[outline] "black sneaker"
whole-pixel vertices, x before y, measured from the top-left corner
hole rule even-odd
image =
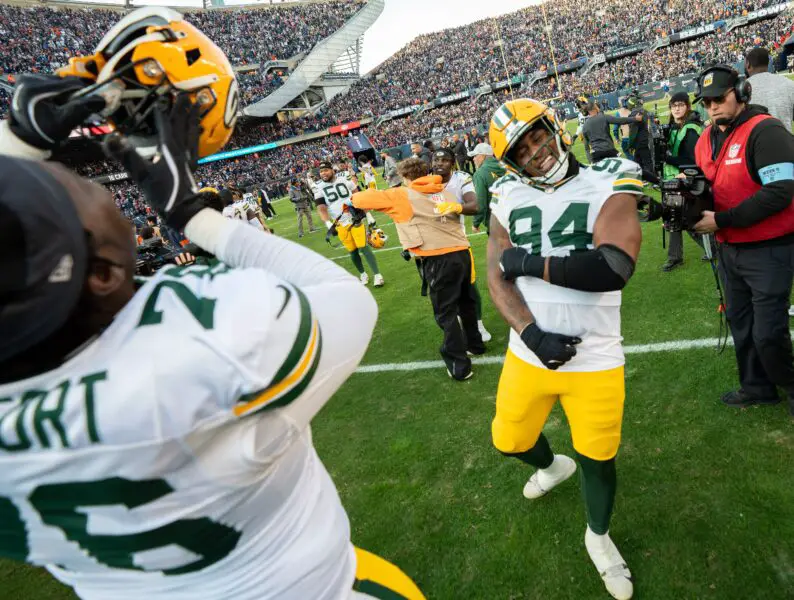
[[[448,369],[447,370],[448,376],[453,379],[457,381],[464,381],[470,379],[473,375],[473,370],[470,370],[464,374],[456,376]]]
[[[721,396],[721,401],[728,406],[742,408],[757,405],[777,405],[781,399],[777,396],[766,397],[764,398],[752,396],[742,389],[727,392]]]
[[[668,260],[662,265],[661,270],[664,272],[669,272],[683,265],[683,259],[678,259],[674,260]]]

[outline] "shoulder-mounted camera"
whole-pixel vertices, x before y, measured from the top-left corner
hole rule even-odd
[[[701,220],[703,211],[713,210],[713,199],[708,182],[700,170],[696,168],[686,168],[681,171],[683,176],[662,181],[661,186],[661,202],[659,203],[647,196],[642,196],[638,202],[638,210],[643,221],[652,221],[662,219],[664,228],[670,232],[693,230],[695,224]]]

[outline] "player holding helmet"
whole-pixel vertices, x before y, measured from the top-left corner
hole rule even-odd
[[[317,206],[318,212],[329,230],[334,229],[338,235],[341,242],[349,253],[353,263],[360,276],[360,281],[366,286],[369,281],[369,277],[365,270],[361,257],[363,255],[374,274],[374,287],[384,286],[384,280],[379,271],[377,261],[367,243],[367,231],[363,221],[364,215],[357,223],[354,219],[353,215],[345,211],[345,204],[358,189],[351,179],[343,174],[336,174],[331,164],[323,161],[319,166],[319,171],[321,182],[317,185],[323,197],[317,200]]]
[[[164,222],[222,261],[213,267],[165,268],[146,281],[134,281],[136,253],[130,229],[107,191],[59,167],[20,158],[41,159],[105,100],[87,106],[74,92],[93,84],[68,77],[22,75],[0,135],[0,155],[0,172],[0,253],[3,257],[0,312],[0,508],[0,556],[43,566],[87,600],[174,600],[367,599],[389,597],[423,600],[422,592],[396,567],[351,545],[349,522],[332,482],[313,446],[308,424],[359,363],[375,325],[377,306],[369,293],[343,269],[307,249],[222,216],[198,190],[192,174],[199,154],[230,135],[232,123],[207,108],[190,84],[171,71],[148,110],[143,132],[128,124],[105,141],[106,152],[119,161]],[[203,36],[195,36],[175,12],[146,7],[124,17],[114,31],[133,25],[144,40],[158,40],[164,51],[151,48],[147,59],[166,72],[165,57],[210,56],[220,51]],[[235,77],[226,60],[206,66],[202,86]],[[124,53],[149,42],[126,36],[106,46]]]
[[[492,212],[488,252],[489,286],[495,305],[511,327],[509,346],[498,388],[492,431],[494,446],[506,456],[515,457],[537,469],[523,489],[528,499],[538,498],[574,474],[577,464],[569,457],[554,454],[541,431],[554,404],[559,400],[566,413],[582,475],[588,524],[584,540],[589,554],[611,595],[626,600],[633,594],[630,572],[608,533],[616,487],[615,458],[619,444],[624,397],[623,356],[620,327],[621,290],[632,275],[642,239],[634,197],[643,193],[637,164],[611,157],[584,169],[570,154],[571,139],[550,109],[535,100],[521,99],[502,104],[491,120],[490,139],[495,155],[509,172],[493,185]]]

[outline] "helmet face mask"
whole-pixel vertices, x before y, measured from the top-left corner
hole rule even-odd
[[[155,104],[165,98],[172,103],[178,94],[187,93],[201,106],[201,133],[199,143],[199,156],[206,156],[220,150],[232,135],[237,116],[239,96],[235,74],[224,53],[202,33],[176,12],[166,8],[149,7],[139,9],[127,15],[108,32],[97,47],[94,56],[71,59],[69,66],[57,71],[62,75],[77,75],[94,79],[95,83],[79,93],[84,94],[98,94],[105,98],[107,107],[103,114],[116,130],[128,137],[141,155],[152,155],[156,150],[157,142],[153,116]],[[85,67],[93,61],[96,76]]]
[[[492,120],[489,135],[496,159],[502,162],[507,170],[520,177],[526,184],[550,193],[566,181],[570,162],[570,148],[572,140],[553,112],[540,102],[528,99],[522,99],[506,103],[497,110]]]

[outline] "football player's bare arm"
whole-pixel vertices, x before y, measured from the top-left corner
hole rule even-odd
[[[320,217],[324,222],[330,221],[330,218],[326,204],[317,203],[317,210]]]
[[[500,265],[505,279],[512,279],[519,276],[529,276],[543,279],[551,284],[587,292],[605,292],[621,290],[633,274],[641,241],[641,231],[636,212],[636,200],[632,194],[618,193],[609,197],[602,208],[594,225],[593,240],[595,248],[591,250],[576,252],[566,257],[530,255],[524,248],[511,248],[503,252]]]
[[[467,215],[475,215],[479,213],[479,208],[476,194],[472,191],[467,192],[463,195],[462,210],[462,214]]]
[[[488,269],[488,285],[491,297],[497,309],[514,331],[521,332],[529,324],[534,323],[534,318],[517,288],[514,282],[503,278],[500,266],[500,260],[504,251],[513,247],[507,231],[493,214],[490,221],[490,232],[487,249]]]
[[[637,196],[631,194],[619,193],[611,196],[604,204],[595,222],[593,232],[593,241],[596,248],[604,246],[613,246],[623,251],[635,264],[639,255],[642,239],[642,233],[637,213]]]

